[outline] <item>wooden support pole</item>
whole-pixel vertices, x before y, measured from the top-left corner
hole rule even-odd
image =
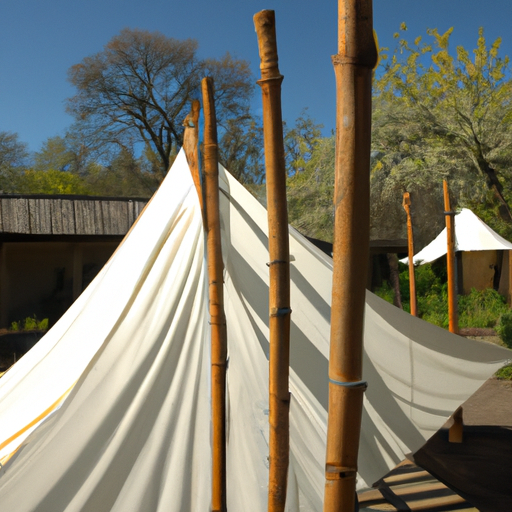
[[[449,331],[455,333],[459,333],[458,318],[457,287],[456,259],[455,256],[455,231],[454,220],[455,212],[451,211],[449,195],[448,184],[445,179],[443,182],[445,217],[447,233],[447,266],[448,288],[448,304],[449,326]]]
[[[410,209],[411,201],[409,192],[405,192],[403,195],[403,206],[405,210],[407,218],[408,249],[409,277],[410,301],[410,314],[417,317],[417,301],[415,281],[415,273],[413,260],[414,252],[413,229]]]
[[[506,252],[508,252],[508,289],[507,300],[509,307],[512,307],[512,249]]]
[[[335,226],[333,250],[333,284],[331,314],[331,332],[329,366],[329,403],[326,458],[324,512],[353,512],[355,505],[355,491],[363,396],[366,384],[362,379],[363,330],[367,269],[369,250],[369,190],[371,123],[371,93],[372,71],[377,61],[377,53],[373,33],[372,0],[339,0],[338,19],[338,54],[333,57],[337,95],[336,118],[336,150],[334,204],[335,208]]]
[[[213,97],[213,79],[205,78],[201,82],[205,123],[204,127],[204,165],[205,207],[209,285],[209,305],[211,329],[211,375],[212,397],[212,512],[226,512],[226,410],[225,406],[226,396],[226,369],[227,347],[226,320],[224,310],[223,285],[223,265],[221,248],[219,197],[218,160],[217,133],[215,107]]]
[[[269,365],[269,469],[268,512],[284,512],[285,506],[289,457],[289,367],[290,305],[289,239],[286,193],[286,177],[281,106],[281,85],[283,78],[279,71],[276,38],[274,11],[264,10],[253,16],[259,44],[261,79],[257,82],[262,89],[264,141],[266,172],[268,222],[269,228],[269,272],[270,276],[269,299],[269,332],[270,342]]]
[[[83,282],[83,256],[82,245],[79,243],[74,243],[72,246],[73,255],[72,276],[72,284],[73,302],[77,299],[82,292]]]
[[[199,124],[200,104],[200,100],[193,100],[191,106],[191,110],[184,120],[183,124],[184,128],[183,145],[187,160],[198,195],[203,215],[203,220],[205,220],[204,214],[203,193],[199,168],[198,142],[199,132]]]

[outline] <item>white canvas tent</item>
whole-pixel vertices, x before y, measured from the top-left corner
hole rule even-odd
[[[184,154],[180,153],[167,178],[125,241],[91,285],[50,332],[0,380],[0,447],[4,465],[0,470],[0,502],[5,510],[49,512],[70,511],[203,511],[209,508],[211,472],[209,386],[209,339],[203,233],[198,202]],[[442,425],[449,415],[510,357],[508,350],[463,339],[406,314],[368,292],[366,308],[364,374],[368,384],[364,407],[359,463],[359,487],[369,485],[420,445]],[[268,281],[267,222],[265,209],[226,172],[221,168],[221,215],[225,272],[225,303],[229,344],[227,453],[228,509],[254,512],[266,509],[268,461]],[[327,410],[327,367],[332,269],[331,260],[290,228],[292,294],[290,443],[291,447],[287,510],[322,510]]]
[[[512,244],[495,232],[473,213],[471,210],[463,208],[454,218],[455,246],[455,251],[478,251],[501,250],[512,250]],[[447,234],[445,227],[442,232],[428,245],[412,257],[414,265],[429,263],[443,256],[447,253]],[[399,261],[408,265],[408,257]]]

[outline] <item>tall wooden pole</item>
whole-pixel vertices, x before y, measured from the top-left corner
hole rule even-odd
[[[403,195],[403,206],[405,210],[407,218],[408,248],[409,277],[410,299],[410,314],[417,317],[417,301],[415,281],[415,273],[413,260],[414,252],[413,229],[410,209],[411,201],[409,192],[405,192]]]
[[[449,195],[448,184],[445,179],[443,182],[445,217],[447,233],[447,266],[448,288],[448,304],[449,326],[449,331],[455,333],[459,333],[458,318],[457,289],[457,283],[455,251],[455,234],[454,217],[455,213],[451,211]]]
[[[355,491],[363,396],[366,385],[362,380],[362,351],[365,291],[369,253],[369,190],[371,123],[371,93],[372,71],[377,61],[377,52],[373,36],[371,0],[339,0],[338,19],[338,54],[333,57],[336,78],[337,106],[335,181],[334,199],[335,213],[335,228],[333,250],[333,285],[331,313],[331,334],[329,364],[329,403],[326,460],[324,512],[353,512],[355,505]]]
[[[286,192],[286,178],[281,105],[281,85],[283,77],[279,72],[276,39],[274,11],[265,10],[253,16],[259,44],[261,78],[258,82],[262,90],[264,141],[266,172],[268,223],[269,227],[269,272],[270,276],[269,299],[269,331],[270,342],[269,365],[269,473],[268,512],[283,512],[285,507],[289,458],[289,363],[290,303],[289,240]]]
[[[201,83],[202,88],[204,115],[204,163],[205,207],[207,242],[209,285],[209,305],[211,329],[211,370],[212,406],[212,512],[226,512],[226,431],[225,427],[226,417],[225,403],[226,397],[226,367],[227,347],[226,320],[224,310],[223,285],[223,265],[221,247],[219,196],[217,132],[215,110],[213,95],[213,82],[211,78],[204,78]]]

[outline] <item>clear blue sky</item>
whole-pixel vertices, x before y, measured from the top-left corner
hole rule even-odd
[[[1,0],[0,5],[0,131],[16,132],[32,151],[36,151],[49,136],[62,135],[72,120],[65,112],[65,99],[73,95],[74,91],[67,81],[67,69],[87,56],[97,52],[124,27],[158,31],[178,39],[193,38],[198,40],[200,57],[220,57],[227,51],[250,62],[255,75],[259,77],[259,58],[252,16],[262,9],[275,9],[280,69],[285,78],[282,87],[283,117],[291,125],[306,106],[311,117],[324,125],[324,134],[329,134],[334,127],[335,83],[331,57],[337,50],[337,0],[275,0],[216,0],[46,0]],[[406,22],[411,39],[434,27],[442,31],[454,26],[452,41],[472,49],[475,45],[479,26],[483,26],[489,41],[501,35],[504,54],[512,55],[512,0],[374,0],[374,24],[381,46],[393,46],[392,36],[402,22]],[[258,96],[254,103],[256,109],[261,102]]]

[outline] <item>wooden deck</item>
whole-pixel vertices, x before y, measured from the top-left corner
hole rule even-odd
[[[492,377],[471,397],[462,406],[463,427],[457,442],[450,441],[449,431],[453,421],[449,420],[413,457],[415,464],[408,460],[403,462],[375,484],[373,489],[359,494],[360,510],[377,511],[422,511],[437,512],[460,511],[501,512],[512,509],[512,402],[512,381],[502,381]]]
[[[374,512],[379,511],[395,511],[462,512],[479,512],[474,506],[435,478],[431,474],[409,461],[404,461],[374,485],[375,488],[359,494],[359,501],[360,511]]]

